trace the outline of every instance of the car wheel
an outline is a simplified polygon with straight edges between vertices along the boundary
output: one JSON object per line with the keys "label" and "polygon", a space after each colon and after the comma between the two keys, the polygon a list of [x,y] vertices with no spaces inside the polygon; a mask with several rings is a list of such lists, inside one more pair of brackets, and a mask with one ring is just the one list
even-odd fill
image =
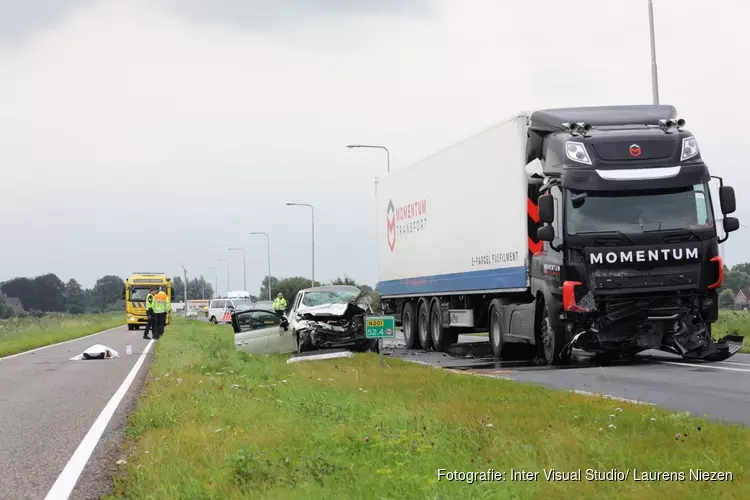
{"label": "car wheel", "polygon": [[213,316],[210,318],[210,322],[214,324],[217,324],[218,323],[216,318],[217,317]]}

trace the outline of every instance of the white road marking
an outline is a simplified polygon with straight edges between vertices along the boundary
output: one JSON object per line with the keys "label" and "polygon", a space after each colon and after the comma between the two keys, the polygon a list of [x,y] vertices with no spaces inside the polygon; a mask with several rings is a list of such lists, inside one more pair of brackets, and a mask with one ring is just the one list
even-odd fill
{"label": "white road marking", "polygon": [[734,371],[750,373],[750,367],[747,368],[749,369],[735,368],[706,363],[704,364],[685,363],[666,361],[656,361],[657,363],[664,364],[679,366],[686,368],[704,367],[709,368],[720,370]]}
{"label": "white road marking", "polygon": [[720,363],[733,365],[744,366],[750,368],[750,363],[743,363],[735,362],[721,361]]}
{"label": "white road marking", "polygon": [[654,406],[656,404],[651,402],[646,401],[642,401],[625,398],[618,397],[605,394],[588,392],[579,390],[573,390],[568,391],[576,394],[597,397],[601,397],[606,399],[610,399],[634,404],[645,405],[650,405]]}
{"label": "white road marking", "polygon": [[44,349],[61,345],[69,343],[80,340],[111,331],[124,327],[126,325],[121,325],[116,327],[112,328],[85,336],[44,346],[27,351],[22,352],[11,355],[4,357],[0,357],[0,361],[9,359],[23,355],[28,354],[39,351]]}
{"label": "white road marking", "polygon": [[72,492],[83,470],[113,415],[133,381],[153,343],[153,338],[146,346],[143,352],[121,385],[102,411],[90,429],[77,448],[45,498],[45,500],[67,500]]}

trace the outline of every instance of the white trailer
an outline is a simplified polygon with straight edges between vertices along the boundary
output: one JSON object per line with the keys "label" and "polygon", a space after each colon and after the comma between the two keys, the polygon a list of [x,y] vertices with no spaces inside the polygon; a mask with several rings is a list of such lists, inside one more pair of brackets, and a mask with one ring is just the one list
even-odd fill
{"label": "white trailer", "polygon": [[[530,245],[528,220],[529,180],[525,166],[527,114],[518,115],[432,156],[378,179],[376,185],[379,279],[378,288],[385,308],[402,321],[408,347],[420,346],[440,349],[455,341],[460,330],[474,330],[487,322],[481,313],[486,297],[528,292],[529,282],[528,266]],[[419,339],[411,329],[417,326],[419,314],[428,316],[422,323],[443,331],[425,332],[420,324]]]}

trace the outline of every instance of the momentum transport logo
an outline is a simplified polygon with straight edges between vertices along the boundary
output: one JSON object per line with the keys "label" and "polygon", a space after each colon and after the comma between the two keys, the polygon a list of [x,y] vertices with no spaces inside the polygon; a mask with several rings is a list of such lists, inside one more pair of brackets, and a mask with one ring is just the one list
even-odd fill
{"label": "momentum transport logo", "polygon": [[397,207],[391,199],[388,204],[386,216],[387,232],[387,240],[391,252],[395,252],[396,241],[402,237],[408,237],[412,234],[426,230],[427,222],[427,203],[426,199],[414,201]]}

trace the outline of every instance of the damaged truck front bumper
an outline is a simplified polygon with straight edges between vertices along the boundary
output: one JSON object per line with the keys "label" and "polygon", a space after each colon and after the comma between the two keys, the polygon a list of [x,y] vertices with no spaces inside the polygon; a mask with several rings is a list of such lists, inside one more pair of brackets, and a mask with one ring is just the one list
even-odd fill
{"label": "damaged truck front bumper", "polygon": [[571,340],[567,349],[578,348],[591,353],[632,355],[645,350],[654,349],[678,355],[685,359],[715,362],[728,359],[742,349],[743,337],[739,335],[727,335],[718,340],[712,338],[711,324],[704,321],[701,311],[699,298],[691,297],[650,300],[632,300],[615,303],[599,304],[603,307],[596,307],[593,300],[583,301],[588,307],[581,307],[572,314],[566,314],[566,324]]}

